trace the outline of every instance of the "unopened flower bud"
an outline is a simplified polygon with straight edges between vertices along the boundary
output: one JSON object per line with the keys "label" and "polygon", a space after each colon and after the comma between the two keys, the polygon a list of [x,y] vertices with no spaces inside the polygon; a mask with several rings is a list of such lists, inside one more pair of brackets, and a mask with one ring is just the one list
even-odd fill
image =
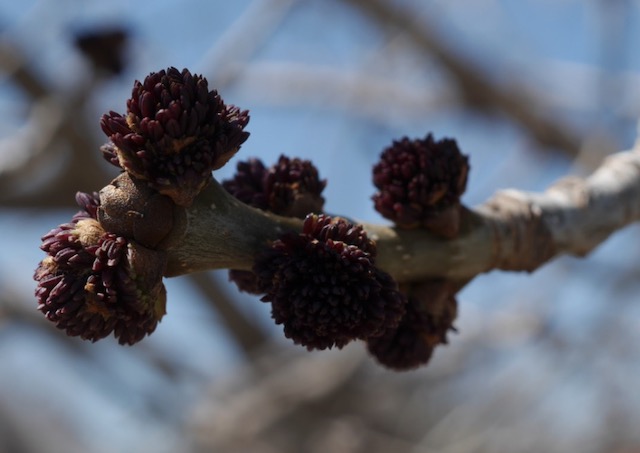
{"label": "unopened flower bud", "polygon": [[166,293],[161,279],[166,260],[163,253],[147,249],[120,236],[106,232],[95,218],[98,205],[97,194],[79,194],[76,198],[83,210],[74,216],[71,222],[59,226],[43,236],[41,248],[48,254],[35,271],[34,278],[37,282],[36,296],[38,300],[38,309],[60,329],[65,330],[68,335],[95,341],[114,333],[121,344],[133,344],[154,330],[165,311]]}
{"label": "unopened flower bud", "polygon": [[354,339],[364,339],[373,335],[380,335],[388,329],[396,327],[404,313],[406,300],[391,277],[374,266],[375,246],[368,238],[360,226],[355,226],[341,219],[333,220],[325,215],[308,215],[301,234],[288,233],[273,243],[272,247],[256,260],[254,271],[258,277],[259,288],[267,294],[261,300],[272,303],[272,316],[277,324],[283,324],[285,336],[310,349],[341,348]]}
{"label": "unopened flower bud", "polygon": [[180,71],[173,67],[150,75],[142,82],[136,81],[130,98],[127,102],[127,112],[124,116],[114,112],[103,115],[101,122],[102,128],[113,144],[102,148],[104,156],[108,161],[119,166],[137,178],[144,180],[157,191],[172,198],[177,205],[189,206],[193,199],[210,180],[212,171],[221,167],[236,153],[249,134],[243,130],[249,120],[248,111],[240,111],[236,106],[226,105],[215,90],[209,92],[207,80],[199,75],[193,75],[187,70]]}
{"label": "unopened flower bud", "polygon": [[453,286],[447,281],[435,280],[411,285],[406,291],[408,295],[408,302],[406,308],[406,313],[396,328],[389,329],[383,335],[367,339],[368,350],[381,364],[391,369],[400,371],[413,369],[425,364],[429,361],[436,346],[447,343],[447,333],[451,330],[455,330],[452,326],[457,314],[457,303]]}
{"label": "unopened flower bud", "polygon": [[326,180],[321,180],[317,169],[310,161],[281,155],[277,163],[267,169],[259,159],[251,159],[247,161],[242,161],[237,164],[237,172],[233,178],[223,182],[223,187],[238,199],[251,206],[280,215],[301,218],[312,212],[323,212],[324,199],[321,194],[326,185]]}
{"label": "unopened flower bud", "polygon": [[[326,184],[326,180],[321,180],[317,169],[310,161],[297,158],[291,158],[281,155],[277,163],[269,168],[265,167],[261,160],[255,158],[238,162],[236,173],[232,179],[226,180],[222,184],[225,189],[241,201],[253,207],[280,215],[302,218],[312,212],[323,212],[324,199],[321,194]],[[255,275],[251,271],[229,270],[229,279],[235,283],[241,291],[253,294],[260,294]]]}
{"label": "unopened flower bud", "polygon": [[373,197],[375,208],[385,217],[395,222],[399,227],[406,228],[426,227],[438,234],[448,237],[456,236],[459,228],[459,200],[466,188],[467,178],[469,169],[468,158],[460,152],[455,140],[447,139],[435,141],[430,133],[424,140],[411,140],[407,138],[397,141],[383,151],[379,161],[373,168],[373,183],[379,191]]}

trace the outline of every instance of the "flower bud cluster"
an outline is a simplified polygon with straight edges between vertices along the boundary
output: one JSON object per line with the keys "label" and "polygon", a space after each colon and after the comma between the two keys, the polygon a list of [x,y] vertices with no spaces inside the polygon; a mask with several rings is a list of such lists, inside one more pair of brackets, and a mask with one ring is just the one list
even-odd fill
{"label": "flower bud cluster", "polygon": [[[255,158],[238,162],[235,177],[221,182],[224,188],[241,201],[253,207],[279,215],[303,218],[308,214],[314,212],[322,212],[325,199],[321,196],[326,184],[326,180],[321,180],[317,169],[310,161],[281,155],[275,165],[267,168],[260,159]],[[261,294],[254,275],[251,271],[229,270],[229,279],[235,283],[241,291],[256,294]]]}
{"label": "flower bud cluster", "polygon": [[194,198],[211,179],[211,172],[223,166],[237,151],[249,135],[244,129],[249,120],[248,112],[231,105],[226,105],[215,90],[209,92],[207,80],[199,75],[193,75],[186,69],[180,71],[174,67],[148,75],[143,82],[136,81],[124,115],[114,112],[102,116],[101,127],[112,142],[102,148],[104,157],[111,163],[120,167],[135,177],[143,180],[160,193],[168,196],[178,205],[189,206]]}
{"label": "flower bud cluster", "polygon": [[460,153],[455,140],[449,139],[435,141],[432,135],[428,134],[426,138],[413,140],[406,138],[395,142],[381,153],[380,160],[373,168],[373,183],[379,191],[373,196],[375,208],[385,217],[395,222],[398,227],[405,228],[426,227],[443,236],[452,237],[456,235],[459,227],[459,200],[466,188],[469,166],[467,157]]}
{"label": "flower bud cluster", "polygon": [[145,271],[136,268],[141,256],[152,253],[127,239],[105,231],[96,218],[99,200],[96,194],[77,193],[76,199],[82,210],[75,215],[71,222],[60,225],[43,236],[41,249],[48,254],[35,271],[34,278],[37,283],[36,296],[38,300],[38,309],[59,328],[71,336],[79,336],[84,339],[96,341],[113,333],[121,344],[133,344],[152,332],[165,311],[165,291],[161,279],[151,280]]}
{"label": "flower bud cluster", "polygon": [[[379,162],[373,167],[373,181],[378,191],[372,198],[377,211],[395,223],[396,227],[405,229],[422,228],[446,239],[453,239],[459,234],[461,213],[460,196],[465,192],[469,169],[468,158],[459,151],[456,141],[451,139],[436,140],[429,133],[425,138],[412,140],[406,137],[393,143],[382,152]],[[367,338],[368,351],[382,364],[394,370],[407,370],[428,363],[436,346],[447,343],[447,332],[451,329],[457,314],[456,287],[446,280],[415,282],[404,284],[402,290],[408,297],[406,313],[396,328],[388,329],[383,335]]]}
{"label": "flower bud cluster", "polygon": [[362,228],[339,218],[335,219],[325,215],[310,214],[306,217],[302,233],[286,233],[257,259],[253,270],[258,278],[258,286],[265,295],[261,300],[272,303],[272,316],[277,324],[283,324],[285,336],[310,349],[341,348],[353,340],[378,336],[397,327],[405,311],[406,298],[397,290],[397,285],[393,279],[375,266],[376,248]]}
{"label": "flower bud cluster", "polygon": [[406,313],[396,328],[390,328],[382,336],[367,338],[367,346],[370,353],[384,366],[399,371],[409,370],[425,364],[429,361],[436,346],[447,343],[447,333],[451,330],[455,330],[452,326],[457,314],[457,304],[454,288],[447,281],[430,281],[412,284],[402,290],[408,295],[408,302],[406,308]]}
{"label": "flower bud cluster", "polygon": [[267,169],[260,159],[253,158],[246,161],[242,161],[237,164],[237,171],[233,178],[223,182],[223,187],[230,193],[243,202],[251,206],[280,215],[301,218],[312,212],[322,212],[324,204],[324,199],[321,194],[326,185],[326,180],[321,180],[317,169],[310,161],[281,155],[276,164]]}

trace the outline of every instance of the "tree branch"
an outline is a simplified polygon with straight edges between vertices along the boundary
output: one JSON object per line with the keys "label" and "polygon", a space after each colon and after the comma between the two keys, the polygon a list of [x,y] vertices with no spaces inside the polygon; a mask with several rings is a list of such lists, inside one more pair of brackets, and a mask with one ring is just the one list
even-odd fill
{"label": "tree branch", "polygon": [[[515,190],[503,190],[475,209],[463,209],[460,234],[456,239],[444,240],[424,230],[407,230],[372,224],[363,224],[371,238],[377,241],[378,254],[377,265],[401,282],[443,277],[459,281],[466,281],[481,273],[494,269],[531,272],[559,254],[586,255],[612,233],[640,218],[640,152],[636,149],[611,155],[590,177],[583,179],[573,177],[561,180],[542,193],[532,193]],[[176,276],[206,269],[228,268],[235,269],[251,269],[255,255],[284,232],[301,230],[302,222],[298,219],[281,217],[246,206],[228,194],[215,180],[196,199],[193,205],[174,218],[174,227],[167,240],[169,260],[165,276]]]}

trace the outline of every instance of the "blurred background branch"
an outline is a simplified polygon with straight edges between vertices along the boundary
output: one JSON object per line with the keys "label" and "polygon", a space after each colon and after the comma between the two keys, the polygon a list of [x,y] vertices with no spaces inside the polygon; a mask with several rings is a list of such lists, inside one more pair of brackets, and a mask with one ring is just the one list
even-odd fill
{"label": "blurred background branch", "polygon": [[551,118],[548,113],[549,109],[540,97],[533,97],[525,81],[521,80],[510,85],[496,83],[483,74],[483,70],[478,67],[470,60],[457,55],[438,35],[437,22],[432,18],[426,17],[417,10],[406,9],[386,0],[345,0],[345,2],[357,8],[377,25],[384,29],[391,29],[406,35],[413,45],[428,58],[435,58],[456,84],[459,93],[467,107],[492,112],[497,111],[518,124],[539,143],[541,149],[556,149],[566,153],[570,156],[577,156],[581,146],[580,137],[567,125],[563,125],[561,118]]}

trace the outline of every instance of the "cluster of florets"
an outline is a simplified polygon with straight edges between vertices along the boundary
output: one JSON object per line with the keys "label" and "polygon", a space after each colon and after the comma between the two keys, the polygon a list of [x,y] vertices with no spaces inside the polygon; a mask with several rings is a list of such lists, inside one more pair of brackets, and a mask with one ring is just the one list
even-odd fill
{"label": "cluster of florets", "polygon": [[121,344],[133,344],[152,332],[165,311],[165,290],[160,278],[155,281],[148,279],[149,275],[138,275],[140,270],[133,268],[140,256],[153,252],[103,229],[96,217],[99,200],[97,194],[78,193],[76,199],[82,210],[75,215],[71,222],[60,225],[43,236],[41,248],[48,255],[39,265],[34,274],[37,286],[38,309],[59,328],[65,330],[68,335],[76,336],[93,341],[103,338],[113,333]]}
{"label": "cluster of florets", "polygon": [[397,285],[393,279],[375,266],[375,245],[367,236],[361,226],[355,226],[342,219],[333,219],[328,216],[310,214],[305,220],[302,233],[286,233],[257,259],[254,268],[260,290],[266,294],[261,300],[272,303],[272,316],[277,324],[283,324],[285,336],[310,349],[341,348],[351,341],[382,335],[386,330],[397,327],[405,311],[406,298],[397,290]]}
{"label": "cluster of florets", "polygon": [[425,139],[411,140],[407,138],[397,141],[383,151],[378,162],[373,168],[373,183],[379,191],[373,196],[375,208],[385,217],[393,221],[400,228],[414,228],[423,227],[433,229],[438,233],[451,237],[457,235],[459,218],[458,213],[460,197],[466,189],[467,178],[469,169],[467,157],[461,154],[455,141],[451,139],[434,140],[432,135],[428,134]]}
{"label": "cluster of florets", "polygon": [[241,201],[251,206],[280,215],[301,218],[312,212],[321,212],[324,204],[324,199],[321,194],[326,185],[326,180],[321,180],[317,169],[310,161],[281,155],[276,164],[268,168],[260,160],[255,158],[239,162],[236,173],[232,179],[223,182],[223,187]]}
{"label": "cluster of florets", "polygon": [[450,283],[443,281],[432,281],[408,285],[403,289],[408,298],[406,313],[397,327],[388,329],[382,336],[368,338],[367,345],[369,352],[382,364],[389,368],[400,371],[414,368],[427,363],[430,359],[436,346],[447,343],[447,333],[451,330],[455,330],[452,326],[457,314],[457,302],[455,296],[455,290]]}
{"label": "cluster of florets", "polygon": [[157,191],[170,197],[178,205],[189,206],[193,199],[211,179],[211,172],[223,166],[238,150],[249,134],[243,130],[249,120],[248,111],[240,111],[236,106],[227,106],[215,90],[209,91],[206,79],[185,69],[181,72],[174,67],[150,75],[142,82],[135,82],[131,97],[127,102],[127,113],[123,115],[111,112],[102,117],[101,127],[112,142],[102,148],[104,157],[113,164],[122,168],[135,177],[144,180]]}
{"label": "cluster of florets", "polygon": [[211,172],[225,164],[236,152],[249,135],[244,129],[249,119],[248,113],[224,103],[216,91],[209,91],[206,79],[185,69],[170,68],[149,75],[143,82],[136,81],[124,115],[112,112],[102,116],[101,127],[111,141],[102,147],[103,157],[127,173],[103,190],[133,189],[148,196],[143,203],[148,212],[121,211],[118,206],[113,213],[102,208],[99,194],[78,194],[76,200],[82,209],[70,222],[59,226],[43,236],[41,247],[47,254],[36,270],[38,309],[59,328],[65,330],[67,334],[95,341],[113,333],[121,344],[133,344],[154,330],[165,312],[166,294],[162,280],[167,258],[160,243],[164,232],[158,233],[155,220],[163,220],[163,211],[170,212],[174,206],[189,206],[195,197],[212,180]]}
{"label": "cluster of florets", "polygon": [[[326,184],[326,180],[322,180],[317,169],[310,161],[281,155],[275,165],[267,168],[260,159],[255,158],[238,162],[236,174],[232,178],[221,182],[224,188],[241,201],[253,207],[280,215],[300,218],[304,218],[308,213],[322,213],[325,199],[321,196]],[[261,293],[256,281],[255,275],[251,271],[229,270],[229,279],[235,283],[241,291],[256,294]]]}
{"label": "cluster of florets", "polygon": [[[460,152],[454,139],[435,140],[430,133],[424,139],[410,139],[405,137],[383,150],[379,162],[373,167],[373,181],[378,191],[372,198],[376,209],[385,217],[393,221],[398,228],[424,228],[439,236],[450,239],[459,235],[461,211],[460,198],[466,188],[469,169],[468,158]],[[385,334],[367,339],[368,350],[382,364],[392,369],[401,370],[411,369],[428,362],[436,346],[447,342],[447,332],[451,329],[457,314],[456,289],[450,282],[435,280],[404,284],[403,291],[408,297],[406,314],[396,328],[388,329]]]}

